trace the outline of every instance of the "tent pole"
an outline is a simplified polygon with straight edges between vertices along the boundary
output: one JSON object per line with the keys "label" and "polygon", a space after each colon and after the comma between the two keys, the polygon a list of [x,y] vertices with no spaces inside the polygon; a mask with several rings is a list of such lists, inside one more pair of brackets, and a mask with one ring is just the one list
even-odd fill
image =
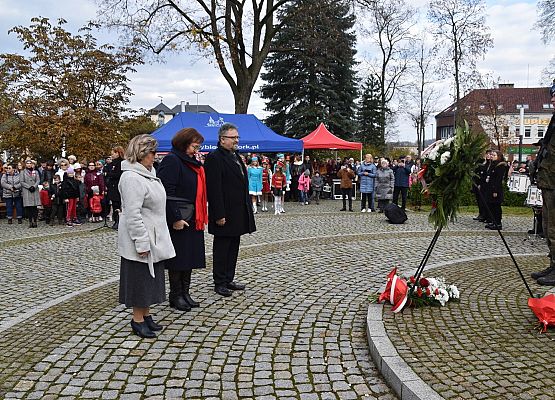
{"label": "tent pole", "polygon": [[360,161],[362,164],[363,158],[363,150],[361,145],[360,154]]}

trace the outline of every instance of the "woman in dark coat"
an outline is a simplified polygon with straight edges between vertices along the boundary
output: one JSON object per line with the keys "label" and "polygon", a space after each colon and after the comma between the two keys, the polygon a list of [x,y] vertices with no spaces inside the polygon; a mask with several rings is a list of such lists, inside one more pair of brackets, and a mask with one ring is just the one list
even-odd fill
{"label": "woman in dark coat", "polygon": [[[199,303],[191,298],[189,291],[190,287],[192,270],[205,267],[204,229],[208,220],[207,211],[206,185],[203,165],[197,160],[196,155],[204,139],[200,133],[192,128],[185,128],[176,133],[172,141],[172,149],[169,154],[165,156],[159,166],[158,175],[164,185],[167,196],[166,215],[171,237],[176,253],[176,257],[167,261],[166,266],[169,273],[170,293],[169,298],[170,306],[182,311],[188,311],[193,307],[198,307]],[[196,205],[193,217],[189,222],[184,220],[179,207],[183,202]]]}
{"label": "woman in dark coat", "polygon": [[499,151],[494,151],[492,159],[492,167],[489,171],[485,181],[485,200],[493,216],[493,221],[485,226],[488,229],[502,229],[502,225],[501,221],[502,217],[502,208],[501,206],[504,199],[503,186],[507,175],[508,167],[504,159],[503,154]]}
{"label": "woman in dark coat", "polygon": [[121,199],[118,187],[120,179],[122,173],[121,168],[121,164],[124,154],[124,150],[122,146],[117,146],[111,149],[112,162],[106,174],[106,182],[107,196],[112,205],[112,215],[114,223],[112,228],[116,230],[118,229],[119,219],[119,213],[121,209]]}

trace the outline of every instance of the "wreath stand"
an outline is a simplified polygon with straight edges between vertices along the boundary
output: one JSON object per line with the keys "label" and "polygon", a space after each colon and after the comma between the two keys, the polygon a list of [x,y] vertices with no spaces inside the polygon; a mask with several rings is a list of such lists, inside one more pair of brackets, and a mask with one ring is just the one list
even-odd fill
{"label": "wreath stand", "polygon": [[[441,233],[443,227],[441,226],[436,229],[436,231],[431,242],[428,247],[414,275],[416,281],[418,281],[425,267]],[[504,244],[525,286],[529,293],[531,298],[535,297],[530,288],[506,240],[503,234],[496,224],[496,229]],[[493,221],[493,215],[484,198],[482,193],[478,189],[475,184],[473,184],[474,188],[479,192],[480,199],[483,203],[490,219]],[[409,298],[414,290],[415,286],[410,289]]]}

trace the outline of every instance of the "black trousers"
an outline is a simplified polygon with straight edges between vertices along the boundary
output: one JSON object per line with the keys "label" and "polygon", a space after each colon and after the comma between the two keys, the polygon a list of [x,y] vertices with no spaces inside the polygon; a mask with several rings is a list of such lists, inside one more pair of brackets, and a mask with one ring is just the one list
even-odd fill
{"label": "black trousers", "polygon": [[26,206],[25,208],[25,212],[27,217],[30,221],[35,221],[36,223],[38,216],[38,210],[37,206]]}
{"label": "black trousers", "polygon": [[240,241],[240,236],[227,237],[225,236],[214,236],[213,245],[213,277],[215,286],[223,286],[233,281],[234,279],[239,251]]}
{"label": "black trousers", "polygon": [[352,192],[352,188],[341,188],[342,199],[343,205],[343,209],[346,209],[346,200],[348,199],[349,206],[349,210],[352,210],[352,195],[351,197]]}
{"label": "black trousers", "polygon": [[398,202],[399,194],[401,194],[402,200],[402,204],[401,208],[404,210],[406,207],[406,203],[408,191],[408,187],[406,187],[394,186],[393,197],[393,203],[397,205],[398,205]]}
{"label": "black trousers", "polygon": [[489,219],[490,218],[488,214],[483,201],[482,198],[484,196],[483,192],[481,195],[479,192],[480,189],[476,189],[476,191],[474,192],[478,208],[478,212],[479,216],[481,216],[487,219]]}
{"label": "black trousers", "polygon": [[493,221],[492,221],[494,224],[501,225],[502,215],[502,210],[501,203],[495,202],[497,203],[488,203],[488,206],[491,212],[493,217]]}

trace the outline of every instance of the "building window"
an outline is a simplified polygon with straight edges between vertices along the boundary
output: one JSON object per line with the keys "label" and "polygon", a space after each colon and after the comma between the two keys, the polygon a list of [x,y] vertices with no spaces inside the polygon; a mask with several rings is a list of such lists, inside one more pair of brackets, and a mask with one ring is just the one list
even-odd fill
{"label": "building window", "polygon": [[542,138],[544,135],[545,130],[545,126],[538,126],[537,135],[538,138]]}
{"label": "building window", "polygon": [[158,126],[161,127],[165,122],[165,115],[164,111],[160,111],[158,114]]}
{"label": "building window", "polygon": [[553,104],[543,104],[543,109],[552,109],[554,108]]}
{"label": "building window", "polygon": [[503,110],[503,105],[501,104],[500,103],[497,107],[498,110]]}
{"label": "building window", "polygon": [[443,140],[453,136],[454,132],[454,127],[450,126],[448,127],[441,127],[440,130],[440,139],[444,139]]}
{"label": "building window", "polygon": [[520,127],[516,127],[515,130],[515,135],[517,138],[520,134]]}
{"label": "building window", "polygon": [[524,137],[528,138],[531,137],[531,126],[525,126],[525,128]]}
{"label": "building window", "polygon": [[507,126],[503,126],[503,131],[502,133],[503,137],[508,137],[509,135],[509,127]]}

